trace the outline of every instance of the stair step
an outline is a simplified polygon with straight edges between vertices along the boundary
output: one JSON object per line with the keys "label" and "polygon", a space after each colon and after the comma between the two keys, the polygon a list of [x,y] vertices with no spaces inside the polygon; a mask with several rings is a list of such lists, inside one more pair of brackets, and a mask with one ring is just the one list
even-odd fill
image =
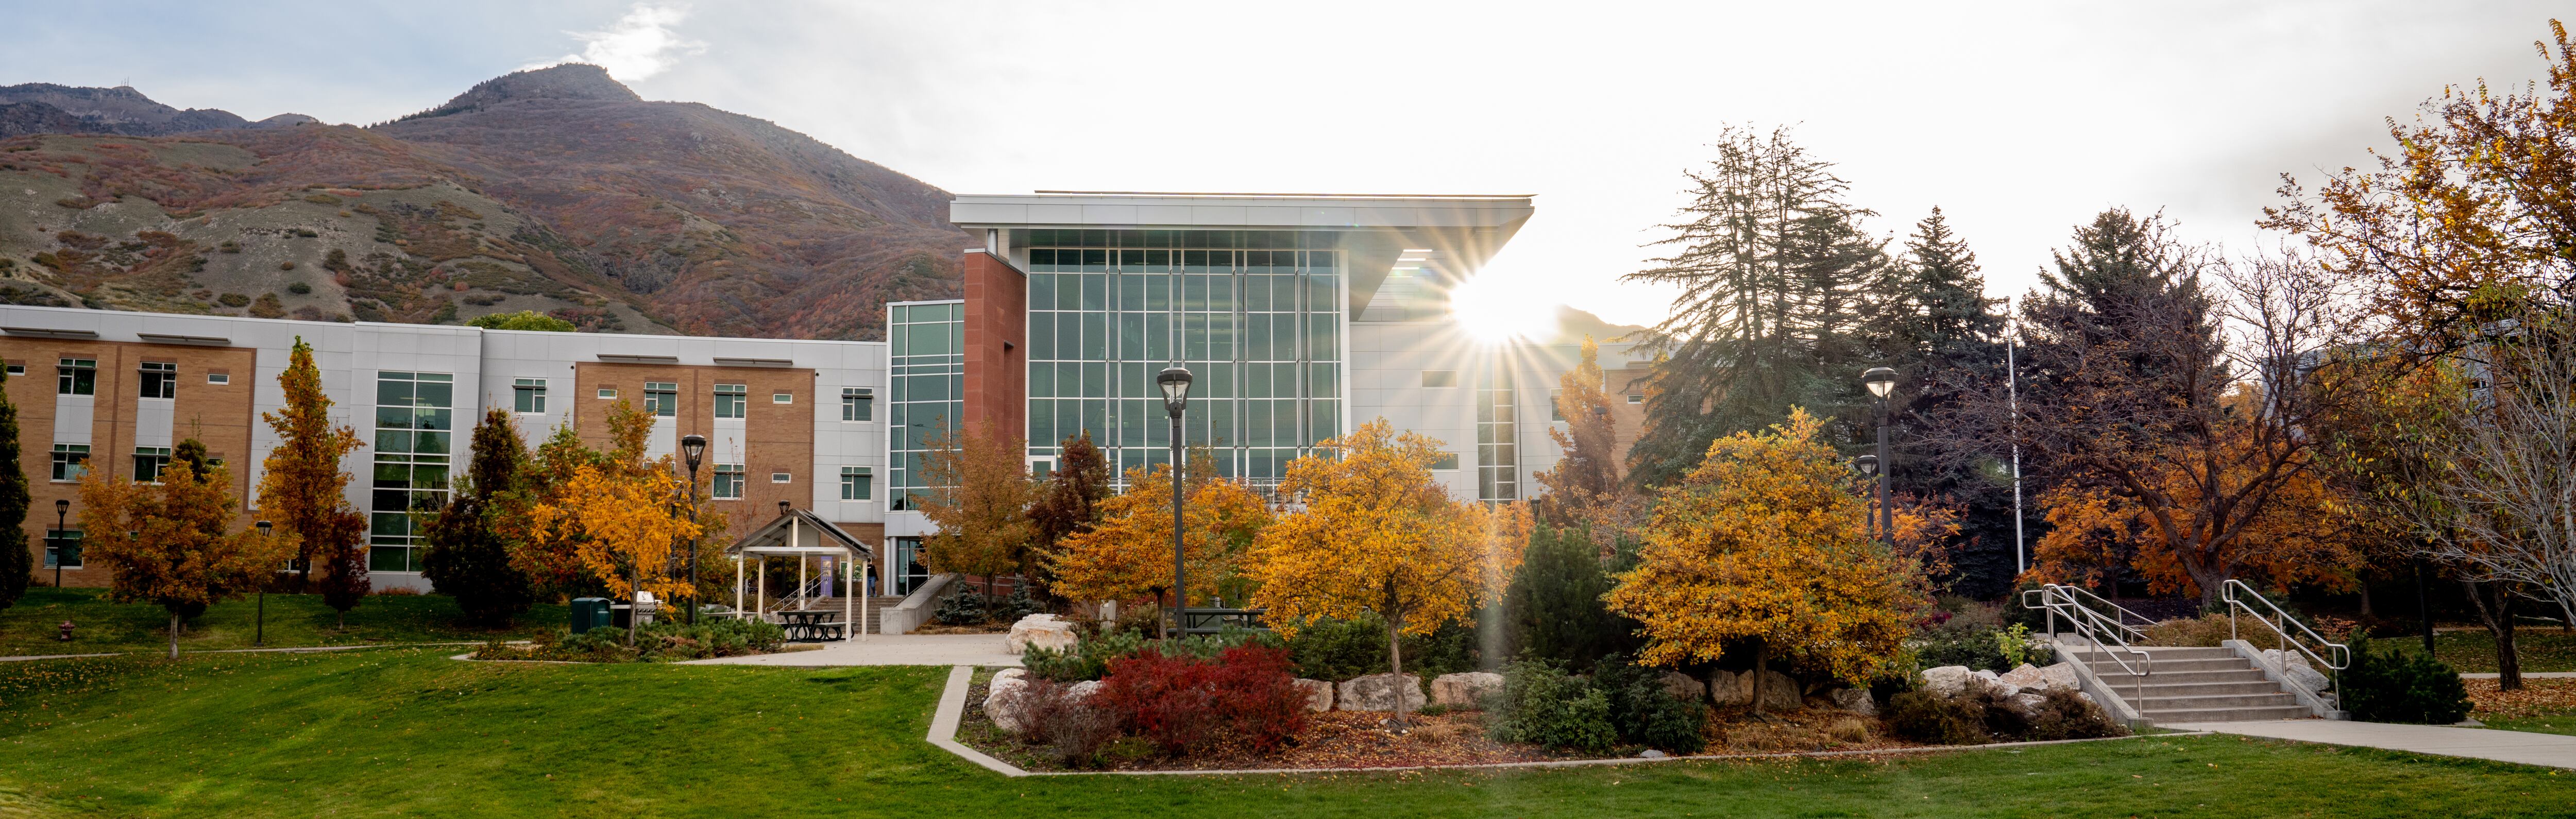
{"label": "stair step", "polygon": [[[2173,684],[2255,683],[2271,685],[2271,681],[2259,671],[2251,668],[2228,670],[2180,671],[2156,668],[2150,670],[2146,681],[2148,685]],[[2137,678],[2116,667],[2094,669],[2095,674],[2107,683],[2126,686],[2135,684]]]}
{"label": "stair step", "polygon": [[2279,707],[2219,708],[2215,709],[2149,709],[2140,712],[2142,717],[2161,726],[2177,723],[2247,721],[2314,718],[2314,713],[2304,706]]}
{"label": "stair step", "polygon": [[2218,682],[2195,682],[2177,683],[2163,681],[2161,677],[2150,676],[2143,688],[2143,695],[2135,694],[2139,687],[2132,685],[2115,687],[2125,698],[2141,697],[2151,701],[2164,698],[2194,696],[2279,694],[2282,690],[2278,684],[2265,680]]}
{"label": "stair step", "polygon": [[[2218,671],[2251,669],[2251,665],[2243,658],[2177,659],[2155,658],[2143,661],[2124,657],[2130,667],[2142,667],[2151,669],[2151,673],[2191,671]],[[2087,663],[2097,674],[2115,673],[2124,675],[2128,673],[2119,662],[2105,659]]]}
{"label": "stair step", "polygon": [[2241,694],[2157,696],[2151,690],[2140,705],[2140,710],[2202,710],[2236,708],[2301,707],[2295,696],[2276,690],[2267,694]]}

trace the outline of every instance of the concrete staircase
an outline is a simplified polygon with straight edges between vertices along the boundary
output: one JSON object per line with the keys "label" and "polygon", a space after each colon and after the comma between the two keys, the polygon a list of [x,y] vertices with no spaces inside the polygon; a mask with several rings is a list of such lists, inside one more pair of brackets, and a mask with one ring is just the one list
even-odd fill
{"label": "concrete staircase", "polygon": [[2314,718],[2314,712],[2268,677],[2248,659],[2225,647],[2139,647],[2148,657],[2144,660],[2122,651],[2118,659],[2147,672],[2141,693],[2140,681],[2107,653],[2097,653],[2089,646],[2066,646],[2067,659],[2085,664],[2102,683],[2137,710],[2144,719],[2157,724]]}

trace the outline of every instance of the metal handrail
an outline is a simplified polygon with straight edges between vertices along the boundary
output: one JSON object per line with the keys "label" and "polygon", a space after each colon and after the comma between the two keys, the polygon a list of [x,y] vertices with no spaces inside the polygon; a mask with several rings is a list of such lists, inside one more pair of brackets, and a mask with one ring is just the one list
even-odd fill
{"label": "metal handrail", "polygon": [[[2126,634],[2130,640],[2143,641],[2147,638],[2142,627],[2156,624],[2158,620],[2130,610],[2081,587],[2049,584],[2069,595],[2069,599],[2081,607],[2081,600],[2075,600],[2074,595],[2081,595],[2116,613],[2106,615],[2092,611],[2090,606],[2085,606],[2088,612],[2104,618],[2113,626]],[[2127,621],[2133,617],[2141,626],[2131,626]]]}
{"label": "metal handrail", "polygon": [[[2229,605],[2230,639],[2237,639],[2236,616],[2238,608],[2274,632],[2280,649],[2295,649],[2318,664],[2335,671],[2345,670],[2350,665],[2350,647],[2327,640],[2242,581],[2229,578],[2222,587],[2222,601]],[[2272,613],[2272,619],[2266,619],[2264,614],[2238,598],[2239,590],[2259,601]],[[2324,657],[2311,650],[2296,636],[2290,634],[2286,627],[2294,627],[2304,636],[2326,650]]]}
{"label": "metal handrail", "polygon": [[[2148,652],[2130,644],[2125,633],[2143,633],[2126,625],[2116,615],[2106,615],[2084,605],[2076,596],[2079,592],[2100,602],[2100,597],[2082,589],[2058,584],[2045,584],[2040,588],[2023,591],[2022,596],[2025,609],[2046,609],[2052,616],[2051,632],[2054,633],[2054,616],[2062,614],[2088,642],[2132,677],[2134,701],[2130,707],[2142,720],[2146,709],[2143,687],[2152,670],[2152,658]],[[2113,646],[2136,657],[2140,662],[2134,665],[2109,648]],[[2040,605],[2031,605],[2029,596],[2034,593],[2040,594]],[[2106,601],[2102,602],[2122,612],[2135,614]]]}

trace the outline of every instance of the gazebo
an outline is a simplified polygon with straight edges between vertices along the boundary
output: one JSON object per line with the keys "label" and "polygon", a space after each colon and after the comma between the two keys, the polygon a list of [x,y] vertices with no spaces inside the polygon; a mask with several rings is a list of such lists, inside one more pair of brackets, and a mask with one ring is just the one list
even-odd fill
{"label": "gazebo", "polygon": [[[797,611],[808,611],[813,596],[807,595],[806,557],[838,558],[843,601],[841,640],[855,640],[862,631],[867,613],[864,593],[852,580],[856,570],[874,558],[872,549],[831,522],[782,501],[780,516],[726,548],[736,563],[736,615],[769,619],[773,613],[766,609],[766,560],[775,557],[794,557],[798,563]],[[830,623],[817,622],[801,624],[810,627],[826,626]],[[749,610],[745,606],[746,593],[750,596]]]}

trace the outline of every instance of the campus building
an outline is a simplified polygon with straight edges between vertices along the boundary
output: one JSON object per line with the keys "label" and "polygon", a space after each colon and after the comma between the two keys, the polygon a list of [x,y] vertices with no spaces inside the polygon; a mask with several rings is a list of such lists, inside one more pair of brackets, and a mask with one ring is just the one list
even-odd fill
{"label": "campus building", "polygon": [[[1532,475],[1556,463],[1554,389],[1577,360],[1580,337],[1551,331],[1509,340],[1471,338],[1449,309],[1448,291],[1475,274],[1533,214],[1528,197],[1044,194],[958,197],[951,218],[983,244],[963,250],[962,299],[886,304],[886,342],[847,342],[501,331],[471,327],[321,322],[0,305],[0,341],[33,497],[26,529],[44,575],[59,561],[66,585],[104,585],[103,573],[80,567],[76,479],[90,469],[149,481],[180,439],[198,438],[229,468],[245,524],[259,516],[251,490],[275,437],[259,417],[284,403],[277,381],[297,337],[312,344],[335,422],[359,429],[367,444],[346,458],[350,502],[369,515],[370,568],[378,585],[425,589],[411,510],[443,503],[468,457],[471,428],[488,408],[508,409],[531,444],[567,425],[592,446],[606,446],[605,415],[618,399],[657,415],[647,452],[661,456],[693,433],[710,440],[698,477],[738,527],[766,522],[784,500],[874,546],[883,593],[905,594],[922,581],[924,463],[936,440],[976,424],[1025,435],[1032,473],[1049,472],[1062,439],[1087,429],[1118,470],[1168,461],[1169,426],[1153,377],[1166,366],[1186,366],[1196,375],[1182,440],[1214,451],[1221,474],[1266,489],[1319,442],[1377,418],[1445,442],[1435,474],[1455,497],[1510,502],[1540,493]],[[1627,344],[1604,343],[1601,353],[1623,446],[1642,420],[1641,362]],[[75,504],[58,522],[54,500]]]}

